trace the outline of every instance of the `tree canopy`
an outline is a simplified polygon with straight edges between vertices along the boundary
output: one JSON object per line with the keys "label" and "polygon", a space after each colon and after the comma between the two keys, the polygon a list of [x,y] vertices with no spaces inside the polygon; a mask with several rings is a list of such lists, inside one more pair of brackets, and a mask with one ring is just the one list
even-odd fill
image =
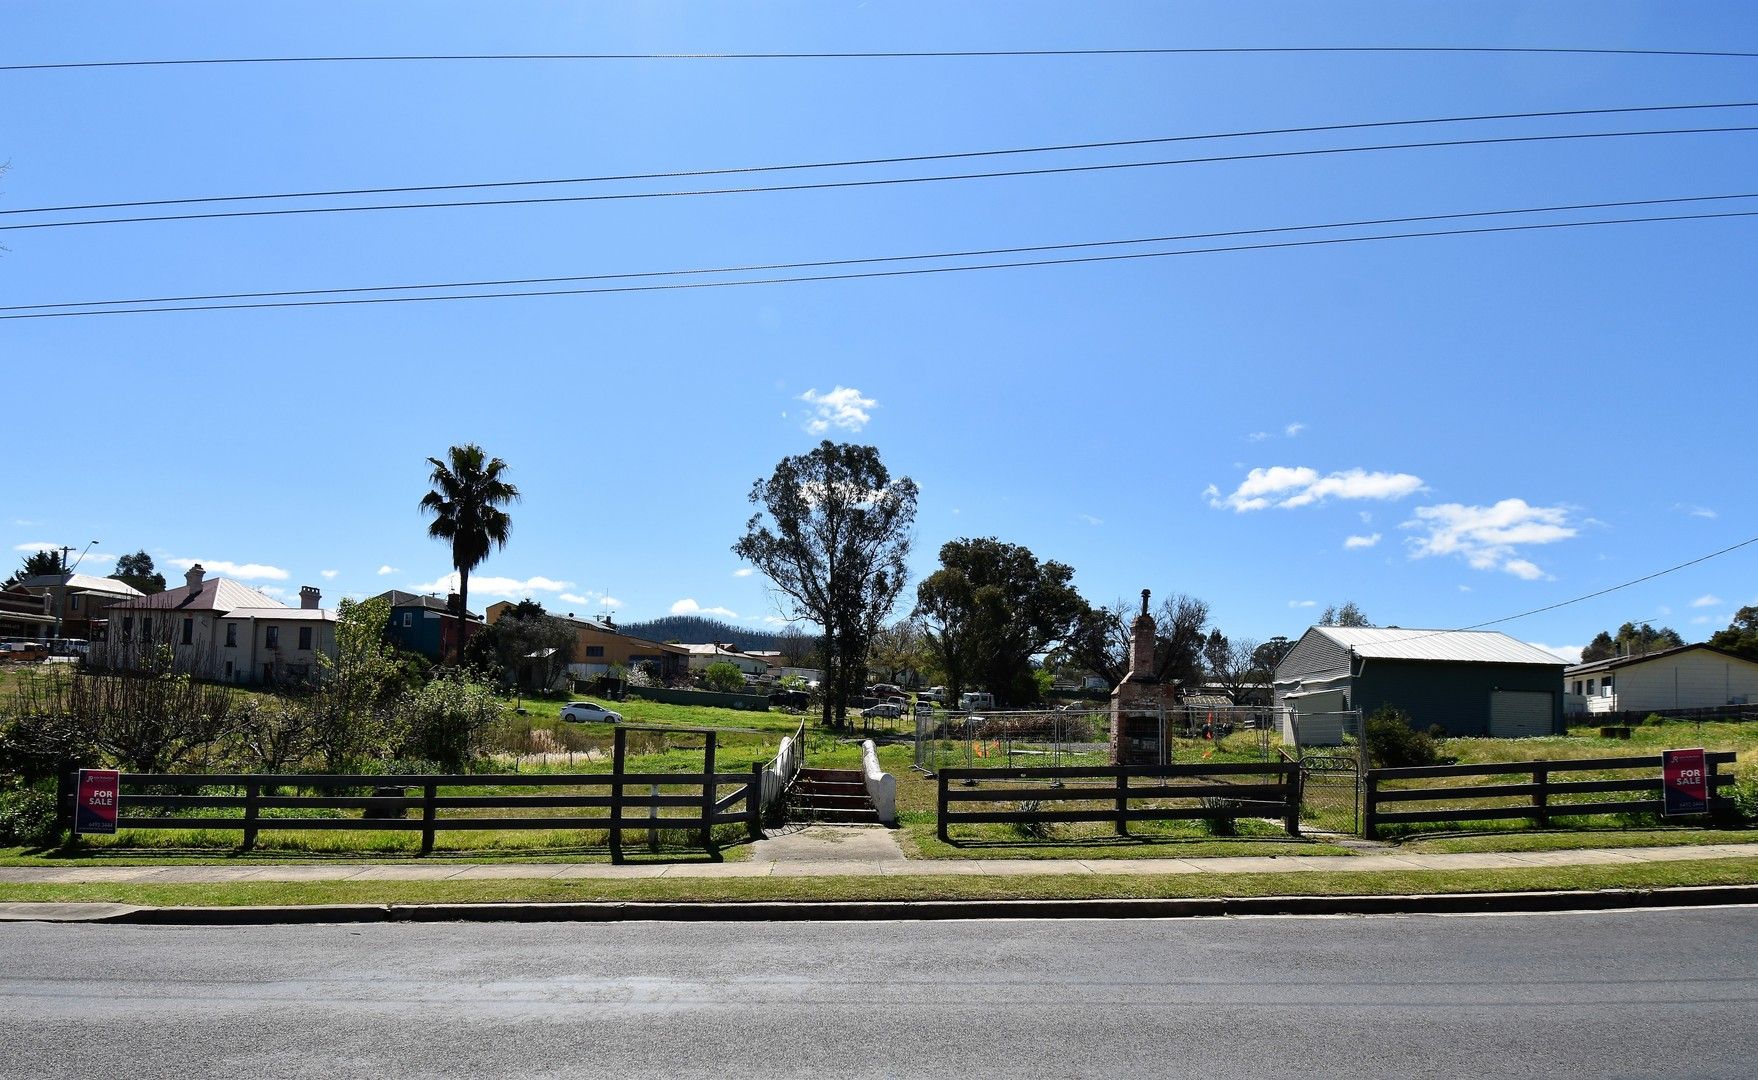
{"label": "tree canopy", "polygon": [[1587,663],[1619,656],[1640,655],[1682,646],[1685,642],[1677,632],[1668,626],[1657,630],[1649,623],[1637,624],[1626,622],[1614,633],[1603,631],[1597,634],[1583,650],[1582,662]]}
{"label": "tree canopy", "polygon": [[1708,642],[1711,646],[1725,650],[1758,663],[1758,606],[1744,606],[1737,611],[1728,628],[1713,635]]}
{"label": "tree canopy", "polygon": [[[494,547],[505,547],[510,533],[510,516],[501,508],[521,498],[518,489],[504,479],[506,463],[498,458],[489,459],[478,445],[451,446],[446,461],[429,457],[431,490],[418,503],[422,512],[434,516],[428,527],[428,536],[450,544],[453,565],[459,575],[460,609],[468,612],[468,580],[470,571],[482,563]],[[467,620],[461,620],[456,655],[460,657],[472,624]]]}
{"label": "tree canopy", "polygon": [[948,689],[957,695],[970,681],[980,683],[1002,703],[1030,702],[1040,698],[1039,684],[1033,675],[1032,657],[1069,638],[1086,611],[1086,605],[1071,584],[1074,570],[1058,561],[1039,561],[1029,549],[992,538],[950,540],[940,551],[941,568],[918,585],[916,613],[925,620],[927,646],[946,677]]}
{"label": "tree canopy", "polygon": [[736,555],[763,573],[790,604],[792,616],[821,626],[821,655],[825,670],[824,723],[841,725],[851,693],[864,679],[867,650],[873,634],[894,608],[907,580],[906,562],[917,505],[918,487],[909,477],[893,479],[874,447],[824,441],[809,453],[782,458],[768,478],[755,481],[748,500],[760,509],[747,522],[745,534],[731,548]]}
{"label": "tree canopy", "polygon": [[129,584],[144,594],[155,594],[166,590],[166,580],[162,573],[158,572],[150,555],[143,549],[131,554],[121,556],[111,577]]}
{"label": "tree canopy", "polygon": [[10,587],[25,578],[42,575],[60,574],[66,572],[61,553],[58,549],[32,551],[23,558],[22,566],[6,579],[3,586]]}
{"label": "tree canopy", "polygon": [[[1153,675],[1162,682],[1176,680],[1184,686],[1201,682],[1204,669],[1202,656],[1210,612],[1205,601],[1187,595],[1174,594],[1163,599],[1153,613],[1156,629]],[[1122,599],[1106,607],[1089,606],[1081,615],[1066,647],[1072,661],[1104,678],[1114,687],[1128,674],[1132,623],[1137,614],[1137,606]]]}
{"label": "tree canopy", "polygon": [[1367,619],[1363,611],[1351,600],[1347,600],[1341,607],[1327,606],[1322,614],[1318,625],[1332,627],[1372,628],[1374,624]]}

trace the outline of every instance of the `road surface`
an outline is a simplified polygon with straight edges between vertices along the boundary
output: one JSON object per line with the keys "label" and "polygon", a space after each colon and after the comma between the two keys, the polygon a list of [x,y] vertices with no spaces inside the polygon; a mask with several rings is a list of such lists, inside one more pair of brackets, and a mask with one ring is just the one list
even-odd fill
{"label": "road surface", "polygon": [[441,924],[228,928],[169,928],[0,924],[0,1077],[796,1076],[1306,1076],[1758,1076],[1758,908],[1514,916],[746,924]]}

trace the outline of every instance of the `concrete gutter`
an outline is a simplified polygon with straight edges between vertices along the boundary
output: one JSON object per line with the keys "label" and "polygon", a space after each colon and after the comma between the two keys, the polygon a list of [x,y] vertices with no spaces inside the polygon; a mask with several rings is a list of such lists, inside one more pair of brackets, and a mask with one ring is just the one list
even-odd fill
{"label": "concrete gutter", "polygon": [[870,921],[1082,918],[1092,919],[1280,916],[1488,914],[1667,908],[1758,904],[1758,884],[1631,890],[1547,891],[1443,894],[1143,899],[676,903],[638,902],[305,905],[208,907],[142,907],[112,904],[0,904],[0,921],[91,922],[128,925],[225,926],[408,922],[603,922],[636,921],[713,922]]}

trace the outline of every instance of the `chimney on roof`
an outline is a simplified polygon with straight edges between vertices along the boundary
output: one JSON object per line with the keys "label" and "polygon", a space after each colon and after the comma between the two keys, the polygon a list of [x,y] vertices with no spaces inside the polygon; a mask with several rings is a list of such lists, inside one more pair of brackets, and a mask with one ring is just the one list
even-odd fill
{"label": "chimney on roof", "polygon": [[309,610],[319,609],[321,594],[317,587],[307,585],[300,588],[300,605],[302,609]]}
{"label": "chimney on roof", "polygon": [[446,600],[446,611],[460,618],[463,618],[462,600],[460,595],[456,592],[448,592]]}
{"label": "chimney on roof", "polygon": [[205,571],[201,564],[195,562],[186,572],[186,584],[192,593],[199,591],[203,583]]}

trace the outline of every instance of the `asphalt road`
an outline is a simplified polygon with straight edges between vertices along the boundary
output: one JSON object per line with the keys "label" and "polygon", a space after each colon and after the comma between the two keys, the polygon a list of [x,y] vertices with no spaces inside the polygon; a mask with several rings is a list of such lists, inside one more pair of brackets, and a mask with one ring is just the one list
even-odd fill
{"label": "asphalt road", "polygon": [[173,928],[0,924],[0,1077],[801,1076],[1334,1076],[1758,1076],[1758,908],[1512,916],[761,924],[443,924],[241,928]]}

